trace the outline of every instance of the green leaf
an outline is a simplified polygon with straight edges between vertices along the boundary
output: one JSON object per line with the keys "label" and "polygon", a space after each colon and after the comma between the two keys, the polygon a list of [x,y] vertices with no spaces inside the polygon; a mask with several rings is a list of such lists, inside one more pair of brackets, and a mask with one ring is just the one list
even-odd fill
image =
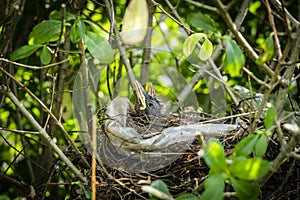
{"label": "green leaf", "polygon": [[221,199],[219,200],[223,199],[223,194],[225,186],[224,179],[221,174],[213,174],[215,175],[210,175],[204,182],[205,191],[203,192],[201,196],[201,200],[212,199],[216,200]]}
{"label": "green leaf", "polygon": [[11,60],[13,61],[22,59],[30,56],[31,55],[41,47],[43,46],[41,45],[33,44],[35,45],[26,45],[19,48],[14,51],[11,56]]}
{"label": "green leaf", "polygon": [[84,36],[84,40],[87,47],[92,56],[98,59],[103,63],[109,64],[110,63],[114,60],[114,54],[112,49],[110,45],[107,40],[95,33],[91,32],[87,32],[86,36],[85,34]]}
{"label": "green leaf", "polygon": [[192,14],[190,19],[189,20],[190,24],[195,27],[199,28],[203,30],[210,31],[217,31],[216,27],[216,23],[208,16],[204,15],[200,12],[197,13],[193,14]]}
{"label": "green leaf", "polygon": [[255,146],[258,139],[258,135],[248,135],[248,136],[244,138],[239,142],[238,143],[235,147],[233,153],[234,156],[247,156],[253,151]]}
{"label": "green leaf", "polygon": [[47,47],[46,44],[42,49],[40,56],[40,60],[43,65],[46,65],[50,63],[51,59],[51,53]]}
{"label": "green leaf", "polygon": [[258,140],[255,146],[255,155],[258,156],[262,156],[266,153],[268,145],[267,137],[264,135],[260,135]]}
{"label": "green leaf", "polygon": [[270,163],[267,161],[263,160],[260,158],[250,158],[243,160],[239,160],[235,161],[229,166],[229,170],[232,176],[233,177],[237,177],[244,180],[249,180],[251,181],[259,178],[263,176],[269,171],[270,167]]}
{"label": "green leaf", "polygon": [[70,32],[70,38],[73,43],[75,43],[79,42],[79,40],[83,38],[85,33],[86,28],[84,22],[80,20],[76,22],[72,25]]}
{"label": "green leaf", "polygon": [[258,59],[256,61],[257,64],[260,65],[265,64],[263,63],[267,62],[272,59],[272,58],[274,54],[274,46],[273,35],[274,35],[273,33],[269,35],[269,36],[261,46],[262,53],[260,54]]}
{"label": "green leaf", "polygon": [[103,31],[98,25],[91,21],[87,20],[83,20],[83,21],[91,26],[92,31],[99,34],[103,32]]}
{"label": "green leaf", "polygon": [[276,109],[272,106],[273,107],[269,107],[266,113],[266,115],[264,121],[265,126],[266,130],[270,128],[274,123],[276,118]]}
{"label": "green leaf", "polygon": [[185,194],[181,195],[175,198],[175,200],[198,200],[197,196],[196,196],[192,194]]}
{"label": "green leaf", "polygon": [[202,45],[201,50],[200,48],[199,58],[204,61],[211,57],[213,50],[213,46],[211,42],[207,39],[205,39],[204,43]]}
{"label": "green leaf", "polygon": [[[169,190],[166,184],[161,180],[156,180],[152,182],[151,185],[153,188],[157,189],[162,192],[166,194],[167,195],[169,195]],[[154,200],[158,199],[150,194],[150,199]]]}
{"label": "green leaf", "polygon": [[220,172],[225,170],[227,165],[226,166],[226,161],[225,156],[224,149],[220,142],[217,139],[211,138],[205,147],[205,155],[204,159],[207,165],[215,172]]}
{"label": "green leaf", "polygon": [[[57,10],[56,10],[52,12],[51,11],[49,18],[51,20],[57,20],[61,21],[62,17],[62,12]],[[65,21],[75,20],[76,19],[75,15],[71,14],[73,13],[67,12],[66,13],[65,18],[64,16]]]}
{"label": "green leaf", "polygon": [[238,180],[231,178],[230,180],[238,198],[241,199],[247,199],[252,200],[257,199],[257,198],[259,194],[259,187],[256,185],[252,183],[246,181]]}
{"label": "green leaf", "polygon": [[48,42],[52,42],[58,40],[61,30],[61,21],[55,20],[45,20],[47,21],[43,21],[35,26],[29,36],[29,44],[43,44]]}
{"label": "green leaf", "polygon": [[228,38],[226,39],[225,40],[225,46],[224,63],[224,70],[225,72],[230,74],[230,76],[235,77],[240,75],[240,72],[242,68],[245,63],[245,58],[243,53],[241,49],[233,39]]}
{"label": "green leaf", "polygon": [[[183,45],[183,53],[186,57],[190,57],[194,53],[196,45],[198,44],[200,48],[200,51],[198,57],[202,60],[207,60],[211,55],[213,50],[213,46],[211,42],[207,39],[207,35],[202,33],[196,33],[186,38]],[[204,41],[202,45],[199,43],[201,40],[205,40]]]}

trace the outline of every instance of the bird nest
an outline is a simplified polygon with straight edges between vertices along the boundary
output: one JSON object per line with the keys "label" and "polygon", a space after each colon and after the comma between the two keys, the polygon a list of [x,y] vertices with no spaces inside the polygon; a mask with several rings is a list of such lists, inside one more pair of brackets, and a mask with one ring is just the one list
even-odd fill
{"label": "bird nest", "polygon": [[[231,154],[235,146],[247,133],[247,123],[242,127],[229,131],[222,131],[217,133],[215,126],[219,126],[223,128],[219,122],[211,126],[210,132],[200,126],[202,122],[195,122],[198,116],[193,110],[183,114],[183,119],[179,122],[177,117],[164,117],[151,123],[144,118],[131,112],[132,107],[128,99],[122,98],[117,98],[108,106],[102,117],[99,121],[98,140],[98,153],[100,158],[99,163],[101,167],[97,167],[97,199],[148,199],[148,194],[142,191],[141,187],[159,179],[166,183],[172,196],[174,197],[187,193],[199,194],[204,190],[203,183],[208,175],[209,169],[199,155],[201,148],[199,141],[194,139],[195,133],[202,132],[206,138],[213,137],[218,137],[224,147],[226,156]],[[289,174],[299,174],[298,170],[300,166],[300,162],[292,163],[288,161],[281,168],[281,172],[280,177],[276,176],[269,180],[270,184],[266,183],[262,191],[266,196],[273,197],[275,187],[277,187],[278,195],[296,191],[297,186],[292,182],[288,184]],[[266,159],[273,160],[279,152],[279,143],[276,138],[272,138],[273,142],[270,143]],[[180,130],[183,127],[189,127],[194,138],[189,141],[178,136],[176,130]],[[189,143],[179,151],[175,148],[167,148],[163,154],[164,148],[172,144],[179,147],[181,141]],[[151,145],[148,141],[152,138],[172,138],[163,143],[161,140]],[[78,194],[79,189],[74,186],[72,196],[73,192],[77,198],[84,197],[84,194]],[[139,142],[148,145],[148,148],[138,145]],[[164,156],[169,153],[173,158]],[[172,120],[168,124],[163,120]],[[228,187],[225,191],[232,191]],[[86,176],[90,176],[88,170]],[[171,161],[166,163],[166,159]],[[176,136],[173,138],[171,133]],[[159,130],[158,133],[153,133]]]}
{"label": "bird nest", "polygon": [[101,121],[101,125],[102,129],[98,131],[99,144],[98,152],[99,158],[103,163],[112,168],[122,169],[129,173],[148,172],[157,170],[169,165],[186,153],[195,139],[195,135],[201,133],[205,138],[218,137],[228,134],[238,127],[235,125],[215,123],[206,124],[202,122],[209,116],[200,112],[190,111],[183,112],[166,116],[137,115],[134,111],[133,107],[127,98],[116,98],[108,106],[104,115],[105,120]]}

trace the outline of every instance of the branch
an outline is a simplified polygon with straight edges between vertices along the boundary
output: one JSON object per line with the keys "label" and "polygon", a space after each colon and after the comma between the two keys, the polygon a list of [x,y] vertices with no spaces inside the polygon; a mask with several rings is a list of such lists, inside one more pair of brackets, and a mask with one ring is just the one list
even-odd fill
{"label": "branch", "polygon": [[299,126],[297,130],[289,130],[292,132],[292,136],[288,143],[287,143],[282,146],[279,154],[272,163],[270,172],[263,177],[256,181],[260,186],[264,185],[269,179],[279,168],[289,156],[292,150],[295,146],[299,144],[300,140],[300,131]]}
{"label": "branch", "polygon": [[[225,7],[220,0],[214,0],[213,2],[215,3],[218,8],[220,12],[220,14],[227,26],[233,34],[239,43],[243,48],[250,58],[252,60],[255,62],[259,56],[257,54],[238,29],[239,29],[235,23],[232,20],[230,16],[226,10]],[[265,64],[264,64],[260,66],[271,78],[274,74],[274,72]]]}
{"label": "branch", "polygon": [[6,86],[0,86],[0,91],[10,98],[10,99],[19,109],[22,113],[29,121],[35,129],[37,129],[40,134],[49,144],[53,149],[66,164],[80,179],[81,181],[86,182],[86,177],[84,177],[81,173],[73,164],[61,150],[51,138],[45,130],[45,129],[40,126],[39,124],[33,117],[26,109],[23,105],[14,95]]}
{"label": "branch", "polygon": [[89,164],[77,147],[70,136],[64,128],[62,124],[59,121],[42,101],[33,94],[27,87],[17,80],[16,80],[14,76],[13,76],[1,67],[0,66],[0,70],[3,72],[13,80],[20,86],[35,100],[40,104],[42,108],[46,110],[47,112],[51,117],[57,124],[58,126],[62,131],[64,135],[68,140],[76,152],[84,162],[87,165],[85,166],[89,166]]}
{"label": "branch", "polygon": [[[123,61],[126,68],[129,81],[130,84],[134,91],[135,89],[136,91],[136,87],[134,83],[135,79],[132,68],[130,64],[130,62],[127,56],[126,55],[126,50],[121,40],[120,34],[118,28],[115,23],[113,23],[113,27],[115,34],[117,45],[118,48]],[[110,5],[110,4],[109,0],[104,0],[107,11],[108,9],[108,14],[111,21],[113,21],[113,17],[111,13],[112,13],[113,5]]]}
{"label": "branch", "polygon": [[150,61],[151,53],[151,44],[152,36],[153,28],[152,30],[153,24],[152,26],[153,20],[154,7],[152,3],[148,2],[148,13],[149,11],[148,17],[149,15],[148,22],[148,26],[147,33],[144,40],[145,40],[144,44],[145,44],[142,56],[142,65],[140,73],[140,81],[142,85],[145,85],[149,75],[149,68],[151,60]]}
{"label": "branch", "polygon": [[[192,90],[194,86],[199,80],[201,76],[203,76],[204,73],[208,68],[210,64],[213,68],[215,66],[214,61],[215,60],[220,56],[222,49],[222,43],[219,43],[215,49],[211,57],[210,59],[209,57],[209,62],[207,62],[199,68],[195,75],[194,75],[190,81],[185,87],[182,91],[178,98],[180,100],[183,102],[188,96],[189,92],[192,91]],[[238,29],[239,29],[242,23],[245,18],[250,0],[245,0],[242,5],[239,13],[236,18],[234,23],[235,23]],[[227,92],[231,89],[226,85],[226,81],[222,81],[222,83],[225,83],[225,88],[227,91]],[[222,74],[218,73],[217,76],[220,80],[223,80]],[[231,98],[235,99],[233,95],[229,91]],[[234,99],[233,101],[236,103]],[[231,33],[230,36],[231,38]]]}
{"label": "branch", "polygon": [[55,66],[59,66],[57,65],[70,61],[67,59],[65,59],[61,61],[47,65],[43,66],[37,66],[27,65],[20,63],[19,63],[12,61],[9,60],[4,58],[0,58],[0,61],[2,61],[22,67],[34,70],[38,70],[45,69]]}
{"label": "branch", "polygon": [[279,0],[271,0],[271,2],[276,9],[277,9],[278,13],[286,12],[285,13],[288,17],[290,21],[291,19],[292,24],[296,27],[299,27],[300,26],[300,22],[295,19],[287,10],[288,9],[284,8]]}
{"label": "branch", "polygon": [[295,46],[292,50],[289,60],[290,61],[295,64],[288,67],[287,68],[282,77],[288,84],[286,87],[280,87],[278,93],[276,97],[275,105],[277,116],[281,116],[279,115],[281,114],[283,109],[284,103],[283,103],[286,98],[286,94],[288,93],[289,87],[291,85],[293,76],[294,76],[294,72],[297,64],[294,62],[298,59],[300,51],[300,27],[299,27],[296,32],[295,35],[296,38],[291,42],[291,44],[295,44]]}
{"label": "branch", "polygon": [[274,40],[277,53],[279,60],[282,56],[282,54],[280,44],[278,37],[278,33],[275,25],[274,19],[273,17],[271,8],[269,3],[268,0],[265,0],[265,4],[267,9],[269,20],[271,26],[274,34]]}

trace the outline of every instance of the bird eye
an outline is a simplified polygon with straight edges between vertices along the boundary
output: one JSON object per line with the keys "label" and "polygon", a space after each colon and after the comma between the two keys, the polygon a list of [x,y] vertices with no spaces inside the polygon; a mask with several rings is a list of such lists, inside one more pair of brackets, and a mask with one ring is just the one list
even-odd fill
{"label": "bird eye", "polygon": [[149,102],[148,105],[149,108],[153,108],[154,106],[155,105],[151,102]]}

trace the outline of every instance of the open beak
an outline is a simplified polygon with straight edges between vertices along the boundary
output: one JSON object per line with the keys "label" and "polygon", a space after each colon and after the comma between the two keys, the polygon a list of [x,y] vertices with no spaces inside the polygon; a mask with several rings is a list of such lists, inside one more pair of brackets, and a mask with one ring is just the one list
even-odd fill
{"label": "open beak", "polygon": [[135,95],[136,93],[136,97],[138,102],[139,110],[145,110],[147,106],[146,105],[145,92],[144,88],[142,86],[139,82],[135,80],[134,85],[135,83],[136,88]]}

